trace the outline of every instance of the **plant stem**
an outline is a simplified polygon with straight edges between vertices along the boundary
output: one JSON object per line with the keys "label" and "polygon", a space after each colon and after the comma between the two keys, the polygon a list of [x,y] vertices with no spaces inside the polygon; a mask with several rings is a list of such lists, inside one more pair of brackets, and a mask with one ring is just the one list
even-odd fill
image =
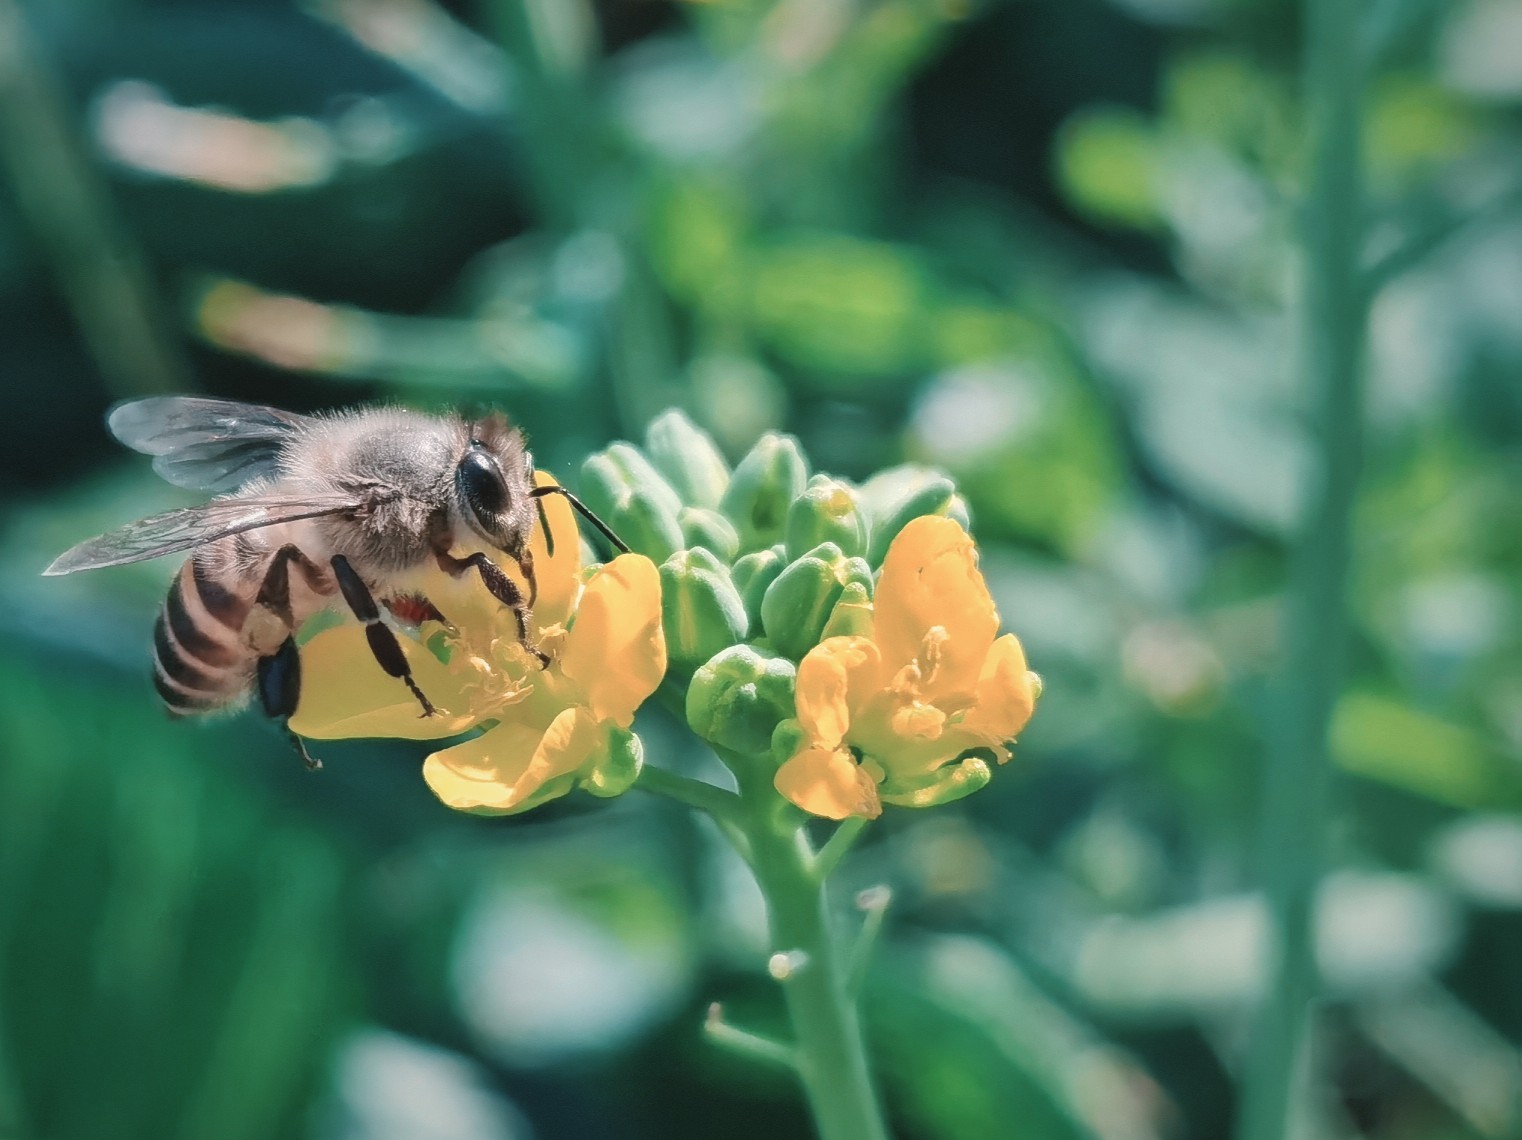
{"label": "plant stem", "polygon": [[1464,209],[1454,208],[1452,212],[1409,235],[1403,243],[1367,266],[1365,273],[1366,288],[1372,295],[1441,249],[1446,243],[1522,206],[1522,185],[1514,185]]}
{"label": "plant stem", "polygon": [[792,1049],[786,1045],[739,1028],[724,1020],[722,1008],[718,1003],[713,1003],[710,1007],[708,1016],[704,1024],[704,1030],[710,1041],[741,1055],[796,1072],[797,1061]]}
{"label": "plant stem", "polygon": [[[887,1133],[873,1086],[859,1017],[847,987],[843,962],[828,917],[824,879],[816,872],[813,852],[797,822],[781,822],[779,799],[768,779],[741,778],[741,797],[747,808],[745,829],[750,839],[753,868],[767,905],[773,953],[788,956],[798,963],[779,978],[795,1036],[795,1062],[821,1140],[885,1140]],[[739,772],[755,772],[755,763],[735,766]]]}
{"label": "plant stem", "polygon": [[815,869],[821,879],[827,878],[847,852],[859,837],[869,821],[861,817],[851,817],[839,824],[835,831],[823,845],[815,859]]}
{"label": "plant stem", "polygon": [[711,784],[646,764],[640,771],[636,786],[643,790],[662,795],[703,811],[721,820],[737,821],[741,801],[734,793]]}
{"label": "plant stem", "polygon": [[888,887],[880,885],[862,892],[857,897],[857,908],[863,912],[862,924],[850,949],[847,973],[848,993],[855,997],[864,983],[874,950],[881,934],[892,897]]}
{"label": "plant stem", "polygon": [[1284,1140],[1301,1090],[1302,1063],[1319,984],[1315,952],[1314,908],[1322,867],[1332,791],[1326,735],[1343,673],[1347,629],[1346,588],[1351,552],[1351,519],[1361,462],[1362,375],[1368,296],[1358,271],[1364,224],[1361,173],[1361,107],[1364,84],[1358,49],[1360,0],[1305,0],[1306,55],[1305,94],[1309,125],[1311,165],[1305,214],[1306,283],[1302,298],[1304,367],[1318,406],[1319,478],[1294,557],[1286,615],[1281,730],[1272,742],[1264,778],[1263,861],[1273,922],[1270,983],[1254,1029],[1237,1132],[1245,1140]]}
{"label": "plant stem", "polygon": [[80,143],[63,88],[16,0],[0,0],[0,173],[13,184],[17,207],[50,261],[59,286],[79,326],[82,337],[111,389],[119,396],[188,389],[188,370],[178,343],[158,309],[153,284],[138,249],[116,223],[108,190]]}

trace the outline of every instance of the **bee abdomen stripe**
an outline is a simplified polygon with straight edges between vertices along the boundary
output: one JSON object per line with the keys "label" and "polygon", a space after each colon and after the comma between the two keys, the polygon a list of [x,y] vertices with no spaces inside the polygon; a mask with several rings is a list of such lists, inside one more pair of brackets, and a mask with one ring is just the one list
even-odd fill
{"label": "bee abdomen stripe", "polygon": [[187,656],[175,643],[171,636],[170,623],[166,620],[167,604],[154,627],[154,657],[159,670],[170,680],[191,693],[214,694],[223,689],[226,675],[224,670],[208,667]]}
{"label": "bee abdomen stripe", "polygon": [[208,573],[195,558],[190,558],[176,583],[182,583],[206,612],[224,626],[235,632],[240,631],[251,607],[251,601],[229,590]]}
{"label": "bee abdomen stripe", "polygon": [[[238,656],[236,648],[223,640],[208,634],[194,618],[186,606],[182,584],[185,578],[183,574],[172,583],[163,608],[174,641],[185,656],[205,665],[215,667],[231,664]],[[196,588],[192,580],[190,590]]]}
{"label": "bee abdomen stripe", "polygon": [[154,688],[172,715],[180,716],[209,711],[226,703],[227,697],[221,694],[196,694],[182,689],[166,676],[161,666],[155,661],[152,676]]}

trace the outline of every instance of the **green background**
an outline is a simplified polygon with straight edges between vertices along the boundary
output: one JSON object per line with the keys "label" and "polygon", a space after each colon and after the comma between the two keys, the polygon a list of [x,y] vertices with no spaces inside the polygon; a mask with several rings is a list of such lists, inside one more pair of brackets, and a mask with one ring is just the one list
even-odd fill
{"label": "green background", "polygon": [[[886,882],[895,899],[863,1002],[893,1127],[912,1138],[1199,1138],[1229,1135],[1262,962],[1260,886],[1283,851],[1257,829],[1265,746],[1277,729],[1278,632],[1297,508],[1316,478],[1297,349],[1295,209],[1307,169],[1298,6],[1278,0],[602,0],[216,2],[0,0],[0,764],[0,1139],[458,1140],[808,1135],[790,1083],[713,1048],[699,1031],[710,1000],[747,1029],[781,1031],[756,891],[711,830],[664,800],[572,798],[509,821],[451,816],[417,776],[425,745],[327,744],[314,777],[255,715],[199,725],[166,721],[147,681],[148,634],[174,560],[57,580],[38,573],[64,547],[121,522],[190,501],[109,440],[101,417],[113,399],[192,390],[310,410],[388,398],[426,408],[502,406],[527,430],[539,462],[572,485],[585,454],[679,404],[735,458],[767,427],[795,432],[818,468],[856,479],[906,459],[949,470],[968,498],[990,588],[1047,689],[1013,762],[971,800],[925,813],[890,809],[844,865],[839,895]],[[1320,937],[1326,985],[1304,1112],[1323,1137],[1431,1140],[1522,1135],[1522,79],[1522,5],[1513,0],[1369,0],[1364,125],[1372,301],[1364,478],[1355,516],[1349,669],[1330,732],[1337,777]],[[639,722],[652,761],[712,775],[688,734],[653,711]]]}

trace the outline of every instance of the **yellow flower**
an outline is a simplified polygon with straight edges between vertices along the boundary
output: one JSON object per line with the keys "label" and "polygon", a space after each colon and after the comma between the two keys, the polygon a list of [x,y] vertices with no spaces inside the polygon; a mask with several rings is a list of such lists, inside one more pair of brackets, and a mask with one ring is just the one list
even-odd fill
{"label": "yellow flower", "polygon": [[[636,708],[657,689],[666,668],[658,570],[642,555],[623,555],[596,569],[583,586],[576,521],[563,497],[549,496],[544,503],[556,544],[552,557],[537,526],[531,541],[539,593],[529,624],[529,641],[552,657],[546,669],[520,645],[513,613],[490,596],[474,572],[453,580],[442,572],[430,574],[422,590],[454,628],[425,622],[418,640],[400,639],[417,684],[438,710],[434,717],[420,717],[417,700],[374,661],[361,626],[348,624],[321,632],[302,648],[304,689],[291,729],[313,738],[392,737],[425,740],[447,738],[482,726],[486,730],[472,739],[429,755],[424,764],[425,781],[448,807],[481,814],[517,813],[580,786],[604,796],[624,790],[639,769],[641,744],[629,730]],[[517,579],[517,568],[508,562],[502,568]],[[554,482],[541,471],[539,485]],[[438,644],[444,659],[429,650]]]}
{"label": "yellow flower", "polygon": [[983,758],[963,755],[973,749],[990,751],[1001,763],[1009,759],[1008,745],[1031,717],[1040,687],[1014,634],[997,637],[999,617],[977,565],[977,548],[958,522],[932,515],[910,521],[887,549],[866,636],[831,636],[804,656],[797,672],[796,703],[800,743],[776,773],[775,786],[790,801],[812,814],[835,819],[879,816],[883,802],[921,807],[955,798],[986,784],[990,770]]}

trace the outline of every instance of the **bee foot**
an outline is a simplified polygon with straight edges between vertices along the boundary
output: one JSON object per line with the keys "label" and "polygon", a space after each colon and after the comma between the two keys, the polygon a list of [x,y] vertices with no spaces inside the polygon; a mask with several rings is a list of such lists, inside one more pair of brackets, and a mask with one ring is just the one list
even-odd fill
{"label": "bee foot", "polygon": [[407,676],[403,678],[409,689],[419,702],[422,708],[419,719],[431,717],[437,714],[437,710],[411,677]]}
{"label": "bee foot", "polygon": [[307,771],[313,772],[323,769],[322,761],[313,757],[306,748],[304,740],[287,726],[285,730],[287,736],[299,753]]}
{"label": "bee foot", "polygon": [[551,656],[536,648],[530,648],[530,652],[537,658],[540,664],[541,670],[547,670],[551,662]]}

